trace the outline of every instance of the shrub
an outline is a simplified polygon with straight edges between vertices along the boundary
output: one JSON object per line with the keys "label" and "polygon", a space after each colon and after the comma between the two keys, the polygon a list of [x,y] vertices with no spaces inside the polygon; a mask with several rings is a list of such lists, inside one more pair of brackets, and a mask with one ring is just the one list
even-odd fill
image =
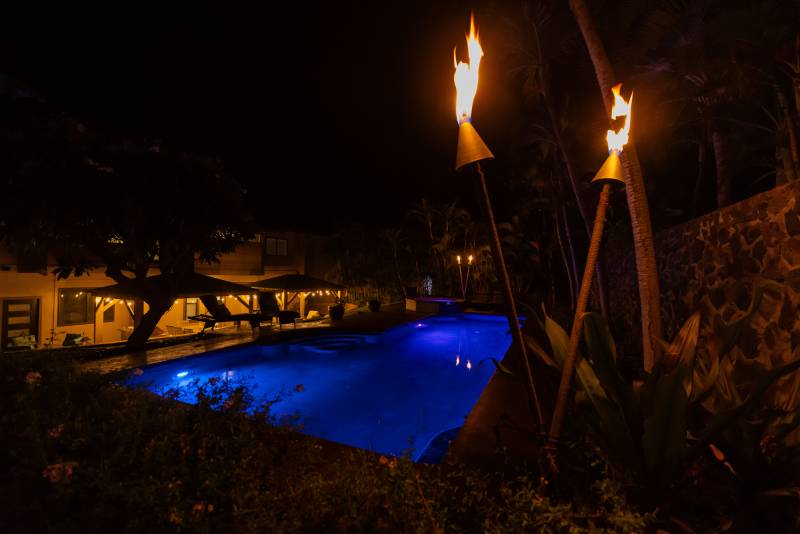
{"label": "shrub", "polygon": [[0,359],[2,403],[0,407],[0,524],[16,532],[142,532],[146,531],[245,532],[345,531],[349,532],[540,531],[641,531],[649,516],[633,511],[621,496],[620,486],[600,476],[577,495],[552,495],[533,470],[508,462],[496,470],[482,470],[452,463],[429,467],[321,442],[272,423],[268,403],[257,403],[244,384],[221,381],[195,385],[196,404],[185,404],[141,390],[118,386],[110,377],[75,373],[64,357],[27,355]]}

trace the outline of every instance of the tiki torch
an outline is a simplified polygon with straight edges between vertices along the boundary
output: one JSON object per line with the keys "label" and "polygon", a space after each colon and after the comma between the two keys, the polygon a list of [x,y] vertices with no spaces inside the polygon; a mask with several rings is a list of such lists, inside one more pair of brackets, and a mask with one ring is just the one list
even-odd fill
{"label": "tiki torch", "polygon": [[467,260],[466,278],[464,275],[462,268],[462,262],[460,254],[456,256],[458,270],[459,272],[460,283],[460,287],[462,294],[462,299],[466,300],[466,293],[468,288],[470,272],[472,263],[474,258],[472,254],[469,254]]}
{"label": "tiki torch", "polygon": [[470,31],[467,40],[469,63],[457,61],[455,48],[454,55],[456,98],[456,115],[459,128],[456,162],[457,171],[469,166],[475,169],[480,199],[491,235],[490,240],[496,270],[502,284],[506,303],[508,323],[514,340],[518,347],[527,373],[529,391],[532,408],[540,428],[543,426],[543,418],[531,372],[524,340],[521,330],[510,281],[505,264],[500,240],[495,221],[481,161],[495,158],[492,153],[480,137],[471,122],[471,116],[473,101],[477,91],[479,67],[483,53],[474,24],[474,16],[471,16]]}
{"label": "tiki torch", "polygon": [[628,140],[631,123],[631,107],[632,97],[626,102],[620,95],[621,83],[612,88],[614,99],[611,115],[612,120],[625,116],[624,125],[618,131],[608,130],[607,139],[609,154],[606,160],[591,182],[602,184],[587,257],[570,335],[567,355],[562,371],[559,388],[549,434],[548,447],[550,451],[551,468],[556,469],[554,451],[561,433],[573,373],[583,326],[583,319],[587,306],[604,228],[606,211],[612,186],[618,183],[624,184],[620,155]]}

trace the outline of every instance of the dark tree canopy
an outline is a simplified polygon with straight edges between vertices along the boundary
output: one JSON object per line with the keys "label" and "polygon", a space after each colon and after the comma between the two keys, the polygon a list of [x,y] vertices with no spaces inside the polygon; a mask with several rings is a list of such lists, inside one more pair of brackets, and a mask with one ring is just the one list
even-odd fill
{"label": "dark tree canopy", "polygon": [[[164,147],[156,143],[137,143],[96,132],[79,122],[54,113],[37,101],[25,98],[6,98],[0,104],[4,118],[0,154],[3,194],[0,200],[0,236],[10,248],[22,252],[50,251],[55,254],[57,276],[81,275],[93,268],[103,268],[107,276],[118,282],[144,279],[153,266],[165,274],[177,275],[193,271],[195,260],[209,263],[218,261],[220,254],[231,251],[252,233],[250,217],[244,205],[244,189],[225,173],[219,161]],[[143,285],[142,299],[149,304],[151,317],[141,323],[155,325],[175,295],[149,294]],[[132,335],[135,341],[151,331]]]}

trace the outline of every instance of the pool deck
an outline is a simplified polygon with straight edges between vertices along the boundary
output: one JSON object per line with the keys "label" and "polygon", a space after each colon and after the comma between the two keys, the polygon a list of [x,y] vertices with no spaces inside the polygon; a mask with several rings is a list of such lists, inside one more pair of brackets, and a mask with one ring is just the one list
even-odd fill
{"label": "pool deck", "polygon": [[170,345],[85,360],[78,363],[77,367],[80,371],[105,373],[116,372],[166,361],[178,359],[220,349],[252,343],[272,344],[319,333],[348,332],[381,332],[398,325],[424,318],[430,314],[411,313],[389,308],[376,313],[366,312],[357,312],[346,315],[342,320],[332,322],[328,320],[311,323],[299,324],[296,328],[284,326],[281,331],[276,327],[261,327],[259,332],[253,332],[249,326],[223,328],[215,330],[215,335],[206,337],[190,337],[184,342],[180,342]]}

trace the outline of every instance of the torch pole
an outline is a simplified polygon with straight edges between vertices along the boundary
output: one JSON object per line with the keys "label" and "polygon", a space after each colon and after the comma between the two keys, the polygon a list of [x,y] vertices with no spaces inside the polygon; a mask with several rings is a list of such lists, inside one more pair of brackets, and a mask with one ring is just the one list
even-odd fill
{"label": "torch pole", "polygon": [[471,261],[468,265],[464,284],[463,297],[465,301],[466,299],[466,294],[468,289],[470,277]]}
{"label": "torch pole", "polygon": [[464,279],[462,270],[462,266],[459,259],[458,266],[459,275],[460,283],[460,289],[462,293],[462,298],[463,298],[465,294],[464,285]]}
{"label": "torch pole", "polygon": [[505,264],[500,240],[494,218],[485,178],[480,162],[475,163],[480,186],[480,198],[491,233],[490,243],[497,273],[501,280],[507,307],[507,317],[513,340],[517,345],[527,373],[529,394],[532,406],[539,428],[543,428],[544,424],[542,413],[532,375],[524,340],[520,326],[514,298],[509,277]]}
{"label": "torch pole", "polygon": [[605,221],[605,216],[611,190],[611,183],[606,182],[602,188],[598,204],[587,258],[582,279],[570,336],[566,360],[563,367],[554,411],[551,423],[547,448],[551,467],[553,471],[557,471],[557,465],[555,455],[556,446],[560,437],[579,345],[583,327],[583,319],[588,303],[594,273],[601,244]]}

